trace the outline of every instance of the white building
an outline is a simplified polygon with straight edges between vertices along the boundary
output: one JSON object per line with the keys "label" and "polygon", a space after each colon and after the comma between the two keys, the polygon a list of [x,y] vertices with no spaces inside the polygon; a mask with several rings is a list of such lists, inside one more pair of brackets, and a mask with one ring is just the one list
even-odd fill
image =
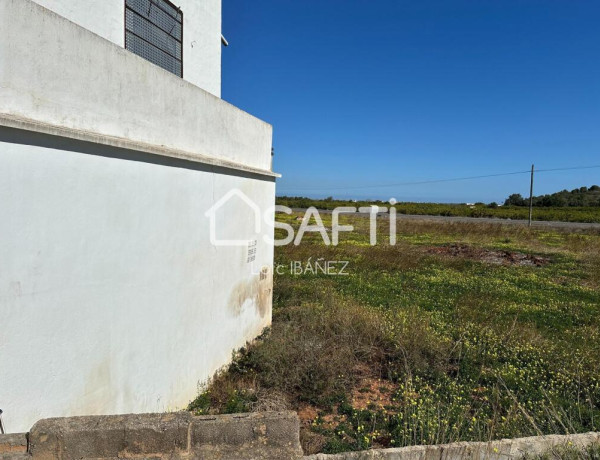
{"label": "white building", "polygon": [[[178,410],[197,395],[197,386],[230,360],[233,351],[255,337],[271,322],[272,261],[272,229],[254,216],[274,204],[276,174],[271,171],[272,127],[220,99],[221,0],[178,0],[178,7],[165,0],[0,0],[0,409],[8,432],[26,431],[42,417]],[[220,239],[242,241],[237,245],[215,245],[210,242],[211,218]]]}

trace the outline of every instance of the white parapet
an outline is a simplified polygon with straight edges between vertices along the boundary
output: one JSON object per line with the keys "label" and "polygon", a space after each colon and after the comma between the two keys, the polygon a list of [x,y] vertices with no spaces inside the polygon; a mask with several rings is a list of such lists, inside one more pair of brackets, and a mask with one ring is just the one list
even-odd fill
{"label": "white parapet", "polygon": [[223,159],[259,169],[270,170],[272,131],[271,126],[192,84],[173,75],[109,41],[29,0],[0,0],[0,111],[5,114],[63,127],[155,145]]}

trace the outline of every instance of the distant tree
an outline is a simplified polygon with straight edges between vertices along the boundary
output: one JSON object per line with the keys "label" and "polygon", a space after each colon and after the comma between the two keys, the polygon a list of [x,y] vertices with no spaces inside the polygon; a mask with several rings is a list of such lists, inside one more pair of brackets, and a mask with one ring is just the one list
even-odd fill
{"label": "distant tree", "polygon": [[527,203],[521,194],[511,194],[505,201],[504,205],[507,206],[526,206]]}
{"label": "distant tree", "polygon": [[488,207],[493,209],[498,208],[498,203],[494,202],[491,202],[488,206]]}
{"label": "distant tree", "polygon": [[[556,193],[537,196],[533,196],[533,206],[540,207],[597,207],[600,202],[600,186],[594,184],[593,186],[576,188],[570,191],[565,189]],[[514,194],[509,196],[505,203],[506,205],[521,206],[527,206],[530,201],[519,194]]]}
{"label": "distant tree", "polygon": [[[560,207],[567,206],[570,200],[568,200],[561,194],[554,194],[552,195],[545,195],[537,200],[534,204],[537,206],[550,207]],[[573,197],[571,200],[574,200]]]}

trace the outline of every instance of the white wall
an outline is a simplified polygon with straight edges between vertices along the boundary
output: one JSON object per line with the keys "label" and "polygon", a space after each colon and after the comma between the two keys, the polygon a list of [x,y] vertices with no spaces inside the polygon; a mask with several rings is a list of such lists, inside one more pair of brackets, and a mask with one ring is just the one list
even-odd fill
{"label": "white wall", "polygon": [[[221,0],[177,0],[176,4],[182,9],[184,17],[183,55],[184,67],[184,79],[220,98],[221,87]],[[85,28],[124,48],[124,16],[125,0],[33,0],[39,4],[80,25]]]}
{"label": "white wall", "polygon": [[[183,408],[196,394],[197,384],[230,360],[232,350],[243,345],[270,323],[273,248],[260,237],[273,229],[254,230],[254,218],[246,203],[236,198],[227,204],[229,220],[219,213],[218,223],[225,239],[258,240],[257,261],[247,264],[247,247],[214,247],[209,240],[209,221],[204,213],[232,188],[239,189],[263,209],[274,203],[275,185],[270,170],[271,126],[29,0],[0,0],[0,127],[0,144],[0,407],[9,432],[27,431],[38,418],[71,415],[164,411]],[[83,5],[93,11],[98,4],[112,5],[112,0],[46,1],[64,7],[64,14],[82,14]],[[204,8],[210,0],[187,0],[189,10]],[[102,145],[136,146],[147,155]],[[164,158],[170,148],[189,162]],[[108,26],[97,32],[117,41]],[[269,272],[263,280],[257,273],[264,267]],[[229,170],[209,165],[228,163]],[[194,14],[184,13],[188,22]]]}
{"label": "white wall", "polygon": [[39,4],[74,22],[100,36],[124,48],[124,18],[125,0],[81,0],[77,1],[69,0],[32,0]]}
{"label": "white wall", "polygon": [[[17,143],[6,135],[7,127],[0,130],[0,395],[3,418],[10,432],[27,431],[40,417],[162,411],[184,408],[197,393],[197,384],[230,360],[232,350],[242,346],[271,322],[271,273],[263,282],[254,273],[267,266],[272,274],[273,248],[261,239],[261,234],[273,234],[263,225],[260,234],[255,234],[251,210],[237,197],[226,204],[219,216],[219,235],[259,241],[256,263],[247,263],[247,247],[213,247],[209,241],[209,219],[203,214],[232,188],[239,188],[264,209],[274,204],[274,182],[166,166]],[[34,143],[31,133],[24,132],[25,142]]]}
{"label": "white wall", "polygon": [[1,0],[0,8],[0,109],[3,113],[31,119],[41,122],[183,150],[190,152],[221,158],[247,166],[266,170],[270,169],[272,130],[271,126],[168,72],[27,0]]}
{"label": "white wall", "polygon": [[181,7],[184,15],[183,46],[184,79],[217,96],[221,97],[221,59],[222,45],[221,41],[222,23],[221,0],[176,0],[176,4]]}

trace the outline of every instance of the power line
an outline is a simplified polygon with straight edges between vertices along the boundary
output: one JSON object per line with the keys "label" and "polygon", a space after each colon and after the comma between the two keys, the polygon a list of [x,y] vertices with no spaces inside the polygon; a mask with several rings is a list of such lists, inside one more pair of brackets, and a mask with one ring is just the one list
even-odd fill
{"label": "power line", "polygon": [[[407,182],[403,182],[391,184],[377,184],[353,186],[335,187],[327,187],[321,188],[317,187],[309,188],[299,188],[287,189],[287,191],[305,191],[350,190],[377,188],[384,188],[404,186],[429,184],[449,182],[495,177],[524,174],[530,174],[530,170],[522,170],[524,171],[519,171],[473,176],[454,178]],[[600,165],[593,165],[591,166],[585,166],[569,167],[545,169],[539,169],[535,172],[547,172],[571,170],[591,169],[600,168]],[[284,188],[282,192],[286,191]]]}
{"label": "power line", "polygon": [[591,169],[600,168],[600,165],[594,165],[590,166],[586,166],[568,167],[561,168],[543,169],[539,169],[535,171],[537,172],[548,172],[557,171],[572,170]]}
{"label": "power line", "polygon": [[390,184],[385,184],[369,185],[350,187],[313,188],[309,189],[290,189],[293,190],[344,190],[348,189],[348,190],[372,188],[381,188],[401,186],[429,184],[435,183],[457,181],[503,176],[527,173],[529,171],[514,171],[516,172],[501,173],[466,177],[445,179],[440,179],[411,182],[406,182]]}

